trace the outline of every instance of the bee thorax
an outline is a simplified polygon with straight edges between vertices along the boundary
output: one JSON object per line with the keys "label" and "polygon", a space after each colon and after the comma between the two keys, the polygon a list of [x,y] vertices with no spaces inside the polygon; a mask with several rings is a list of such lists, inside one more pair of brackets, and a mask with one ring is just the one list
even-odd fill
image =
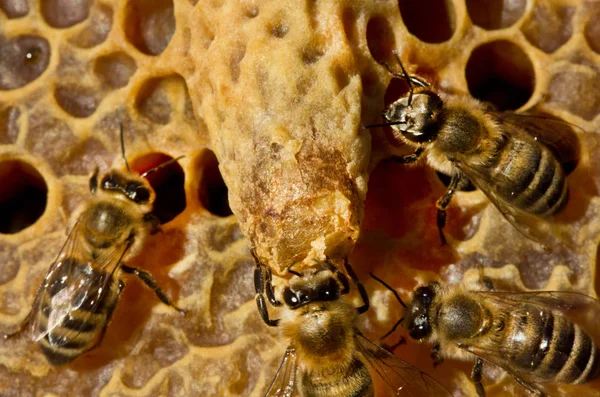
{"label": "bee thorax", "polygon": [[448,338],[453,340],[467,338],[471,338],[482,332],[482,325],[485,321],[485,314],[483,309],[478,302],[465,296],[458,295],[442,305],[437,318],[439,329],[443,331],[444,335]]}

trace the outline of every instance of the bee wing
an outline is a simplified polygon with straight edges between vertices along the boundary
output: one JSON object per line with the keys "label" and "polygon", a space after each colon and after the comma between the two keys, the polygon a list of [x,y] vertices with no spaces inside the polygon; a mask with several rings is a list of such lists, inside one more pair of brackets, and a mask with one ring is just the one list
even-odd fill
{"label": "bee wing", "polygon": [[387,351],[368,339],[360,333],[356,333],[356,342],[357,348],[371,367],[379,376],[392,390],[395,396],[413,397],[442,396],[451,396],[453,395],[434,379],[425,373]]}
{"label": "bee wing", "polygon": [[600,313],[600,301],[592,297],[581,293],[568,291],[546,291],[524,292],[488,291],[473,291],[483,299],[491,301],[508,309],[517,307],[521,307],[525,304],[534,305],[542,309],[548,310],[566,317],[583,328],[598,343],[600,343],[600,330],[597,324]]}
{"label": "bee wing", "polygon": [[522,234],[526,237],[547,247],[553,247],[557,245],[563,245],[569,247],[573,245],[571,239],[564,233],[549,219],[526,212],[506,202],[503,198],[498,195],[498,189],[507,184],[512,185],[513,181],[505,181],[502,176],[498,176],[492,181],[489,176],[489,172],[476,165],[461,162],[458,167],[473,183],[477,188],[481,190],[508,221]]}
{"label": "bee wing", "polygon": [[[78,220],[71,231],[61,251],[47,273],[37,295],[32,309],[33,317],[31,323],[32,339],[36,342],[47,336],[50,343],[55,346],[64,345],[81,333],[83,329],[87,327],[89,318],[96,314],[98,308],[108,290],[114,272],[130,245],[126,244],[109,249],[103,250],[97,258],[91,258],[82,244],[83,238],[83,227]],[[52,332],[59,327],[63,327],[64,332]]]}
{"label": "bee wing", "polygon": [[557,159],[561,164],[565,164],[578,161],[580,156],[580,143],[573,129],[579,129],[586,132],[579,127],[559,119],[548,116],[538,115],[532,112],[519,113],[505,112],[494,113],[498,121],[505,129],[520,131],[524,131],[546,146],[553,152]]}
{"label": "bee wing", "polygon": [[290,397],[296,394],[296,368],[297,370],[296,362],[297,356],[294,348],[288,347],[276,374],[265,396],[266,397]]}

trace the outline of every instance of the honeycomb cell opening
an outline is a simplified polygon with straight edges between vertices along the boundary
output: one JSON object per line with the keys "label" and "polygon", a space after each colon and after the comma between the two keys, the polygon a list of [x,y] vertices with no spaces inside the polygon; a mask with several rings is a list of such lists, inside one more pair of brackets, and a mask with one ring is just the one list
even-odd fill
{"label": "honeycomb cell opening", "polygon": [[396,48],[395,38],[393,30],[386,18],[379,16],[373,18],[368,22],[366,32],[367,46],[373,58],[380,64],[385,63],[392,53]]}
{"label": "honeycomb cell opening", "polygon": [[185,179],[185,175],[181,165],[170,156],[162,153],[151,153],[135,159],[131,164],[132,170],[141,174],[147,171],[162,166],[155,171],[150,173],[146,177],[156,194],[156,199],[154,203],[153,212],[158,218],[162,224],[169,222],[186,209],[186,198],[184,185]]}
{"label": "honeycomb cell opening", "polygon": [[476,25],[487,30],[492,30],[508,28],[520,19],[524,12],[527,4],[527,0],[504,1],[506,0],[466,0],[467,10],[472,22]]}
{"label": "honeycomb cell opening", "polygon": [[27,0],[0,0],[0,10],[4,11],[8,19],[13,19],[20,18],[26,16],[29,12],[29,5]]}
{"label": "honeycomb cell opening", "polygon": [[88,0],[77,1],[65,0],[41,0],[40,4],[41,12],[46,22],[49,25],[55,28],[67,28],[75,25],[87,19],[89,15],[92,1]]}
{"label": "honeycomb cell opening", "polygon": [[472,52],[466,68],[466,78],[469,90],[472,96],[478,99],[492,103],[498,110],[517,109],[526,103],[532,95],[535,82],[535,75],[531,61],[519,46],[509,41],[501,40],[481,45]]}
{"label": "honeycomb cell opening", "polygon": [[5,234],[15,234],[25,229],[33,224],[41,217],[45,210],[47,202],[48,187],[40,173],[31,165],[18,160],[5,160],[0,163],[0,185],[4,187],[0,192],[0,233]]}
{"label": "honeycomb cell opening", "polygon": [[447,0],[423,0],[419,1],[409,0],[399,0],[398,4],[403,21],[408,31],[422,41],[429,43],[441,43],[449,40],[453,35],[455,28],[455,23],[454,8],[451,2]]}
{"label": "honeycomb cell opening", "polygon": [[13,90],[24,86],[30,83],[36,79],[45,71],[49,64],[51,48],[49,43],[46,39],[39,36],[29,35],[24,35],[13,38],[9,40],[0,35],[0,90]]}
{"label": "honeycomb cell opening", "polygon": [[174,5],[172,0],[130,0],[127,5],[126,12],[126,16],[124,20],[124,28],[127,39],[141,52],[148,55],[159,55],[166,49],[175,31],[176,25],[174,13]]}
{"label": "honeycomb cell opening", "polygon": [[118,52],[100,57],[95,61],[94,68],[95,73],[106,86],[116,89],[121,88],[127,85],[131,77],[137,69],[137,66],[135,60],[124,52]]}
{"label": "honeycomb cell opening", "polygon": [[201,173],[199,191],[199,199],[204,208],[214,215],[221,217],[226,217],[232,215],[233,213],[229,205],[228,194],[228,189],[219,170],[219,163],[216,156],[212,151],[206,150],[200,160]]}

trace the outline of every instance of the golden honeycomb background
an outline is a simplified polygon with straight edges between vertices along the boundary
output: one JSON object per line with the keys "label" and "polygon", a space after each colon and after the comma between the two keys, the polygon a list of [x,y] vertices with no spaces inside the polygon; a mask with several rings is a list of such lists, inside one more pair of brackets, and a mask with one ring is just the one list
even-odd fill
{"label": "golden honeycomb background", "polygon": [[[185,319],[161,303],[136,280],[124,277],[127,285],[101,347],[62,368],[52,368],[26,334],[0,343],[0,396],[261,396],[271,379],[287,344],[258,317],[253,298],[251,243],[262,260],[280,275],[290,265],[325,254],[337,259],[348,256],[372,297],[373,307],[360,325],[375,341],[401,314],[391,295],[367,277],[371,270],[407,294],[417,283],[439,278],[452,283],[475,281],[474,265],[483,265],[491,278],[524,288],[572,289],[595,295],[598,252],[600,159],[594,137],[600,130],[600,2],[596,0],[305,0],[0,0],[0,333],[12,332],[27,314],[39,285],[63,242],[71,213],[89,197],[87,178],[94,168],[124,167],[118,142],[119,123],[124,125],[127,159],[138,172],[183,154],[186,158],[152,176],[164,232],[150,237],[142,253],[127,263],[149,270],[188,313]],[[395,65],[392,50],[397,50],[407,68],[446,92],[469,93],[502,109],[537,109],[579,126],[582,152],[577,168],[569,177],[572,198],[561,219],[576,236],[577,250],[548,252],[521,237],[477,191],[457,193],[449,209],[448,246],[440,248],[433,204],[445,188],[436,174],[425,166],[406,167],[381,160],[405,149],[392,142],[386,129],[364,130],[361,125],[380,122],[381,109],[407,90],[378,63]],[[468,378],[471,364],[448,360],[434,371],[427,346],[409,344],[395,350],[397,355],[431,374],[459,397],[475,395]],[[488,367],[484,382],[490,397],[522,390],[500,371]],[[598,395],[599,387],[576,388],[578,395]]]}

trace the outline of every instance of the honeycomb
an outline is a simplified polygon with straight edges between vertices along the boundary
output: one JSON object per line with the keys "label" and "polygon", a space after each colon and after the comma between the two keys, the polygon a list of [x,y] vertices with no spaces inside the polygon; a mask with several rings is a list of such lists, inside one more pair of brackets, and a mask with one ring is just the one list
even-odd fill
{"label": "honeycomb", "polygon": [[[71,214],[89,198],[88,176],[94,168],[124,167],[118,140],[119,124],[124,126],[127,158],[134,170],[143,171],[182,154],[186,157],[150,177],[158,196],[155,208],[165,231],[149,238],[142,253],[127,263],[150,271],[188,315],[183,319],[132,278],[123,277],[127,285],[101,346],[64,367],[52,368],[26,334],[0,343],[0,396],[260,396],[270,381],[288,343],[262,323],[255,309],[250,248],[280,276],[290,264],[309,264],[314,256],[349,257],[372,297],[373,307],[359,325],[375,341],[402,313],[391,295],[367,277],[370,270],[399,289],[404,297],[418,283],[439,279],[452,283],[475,283],[477,264],[498,282],[525,288],[570,289],[595,295],[600,223],[595,221],[600,210],[598,194],[600,160],[594,136],[600,129],[600,2],[593,0],[422,0],[377,1],[193,0],[0,0],[0,191],[0,333],[13,331],[25,317],[44,275],[64,241]],[[569,179],[571,199],[561,218],[575,232],[577,250],[547,252],[517,233],[479,191],[458,192],[448,210],[448,246],[440,247],[435,224],[435,202],[445,187],[435,172],[423,165],[408,167],[384,161],[391,155],[405,152],[384,129],[364,130],[361,125],[380,122],[381,109],[408,90],[379,63],[394,65],[393,49],[398,51],[407,68],[447,92],[472,95],[509,111],[535,108],[580,127],[582,155]],[[468,377],[471,364],[448,360],[434,371],[427,346],[410,343],[397,349],[395,354],[429,373],[458,396],[476,395]],[[522,390],[503,372],[488,366],[483,380],[490,397]],[[597,386],[578,387],[580,395],[598,395]]]}

